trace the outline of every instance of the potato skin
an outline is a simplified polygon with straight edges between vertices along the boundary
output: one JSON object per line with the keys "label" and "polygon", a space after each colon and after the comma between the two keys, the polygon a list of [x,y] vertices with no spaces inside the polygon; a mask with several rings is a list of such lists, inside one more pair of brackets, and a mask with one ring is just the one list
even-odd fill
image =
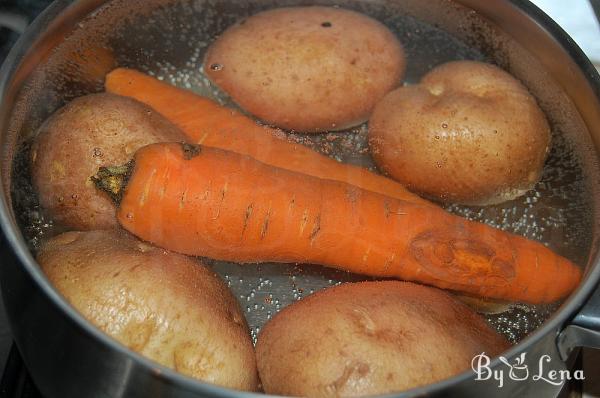
{"label": "potato skin", "polygon": [[133,99],[106,93],[88,95],[75,99],[56,112],[40,127],[31,152],[32,179],[39,196],[40,204],[54,221],[66,227],[79,230],[86,230],[115,228],[117,224],[114,205],[106,195],[96,190],[90,178],[97,173],[99,166],[117,165],[127,163],[138,148],[153,143],[167,141],[184,141],[184,135],[180,130],[151,108]]}
{"label": "potato skin", "polygon": [[268,322],[259,334],[256,348],[258,368],[265,392],[271,394],[301,396],[360,396],[396,392],[438,381],[457,374],[470,368],[472,358],[482,351],[494,356],[508,347],[507,341],[490,328],[482,318],[444,291],[411,283],[396,281],[383,281],[346,284],[323,290],[287,307]]}
{"label": "potato skin", "polygon": [[377,105],[369,122],[369,138],[372,155],[380,168],[413,191],[443,202],[482,205],[499,203],[522,195],[539,181],[550,144],[550,129],[545,117],[534,98],[520,82],[499,68],[492,65],[470,61],[457,61],[438,66],[425,76],[419,85],[400,88],[390,93]]}
{"label": "potato skin", "polygon": [[395,36],[382,24],[371,18],[353,11],[322,6],[279,8],[259,13],[227,29],[210,47],[204,61],[204,71],[214,83],[226,92],[244,109],[264,121],[286,129],[307,132],[338,130],[362,123],[367,120],[375,104],[388,92],[400,83],[405,69],[405,56],[402,46]]}
{"label": "potato skin", "polygon": [[212,271],[191,258],[159,249],[142,242],[119,230],[68,232],[51,239],[44,244],[38,253],[37,260],[56,289],[86,318],[103,331],[134,351],[186,375],[211,383],[235,389],[256,391],[258,383],[254,352],[247,325],[238,303],[224,284]]}

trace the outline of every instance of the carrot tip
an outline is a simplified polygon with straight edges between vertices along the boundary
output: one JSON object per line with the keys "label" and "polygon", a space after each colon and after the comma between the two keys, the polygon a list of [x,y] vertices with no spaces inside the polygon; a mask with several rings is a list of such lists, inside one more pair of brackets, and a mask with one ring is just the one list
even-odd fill
{"label": "carrot tip", "polygon": [[182,143],[182,145],[183,155],[185,160],[189,160],[199,155],[201,151],[201,146],[199,145],[192,144],[186,143]]}

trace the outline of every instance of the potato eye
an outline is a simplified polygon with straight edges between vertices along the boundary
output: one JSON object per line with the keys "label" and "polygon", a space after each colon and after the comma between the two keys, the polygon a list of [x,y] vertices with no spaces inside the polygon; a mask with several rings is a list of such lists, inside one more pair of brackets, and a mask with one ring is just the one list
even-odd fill
{"label": "potato eye", "polygon": [[320,25],[323,27],[327,28],[332,27],[332,23],[327,21],[325,22],[324,22]]}

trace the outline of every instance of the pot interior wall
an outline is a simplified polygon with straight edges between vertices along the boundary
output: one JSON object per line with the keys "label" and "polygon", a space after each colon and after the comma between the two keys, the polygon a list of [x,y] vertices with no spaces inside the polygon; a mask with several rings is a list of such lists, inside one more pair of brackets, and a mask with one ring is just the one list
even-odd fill
{"label": "pot interior wall", "polygon": [[[104,74],[117,66],[137,68],[174,84],[214,98],[224,104],[236,106],[204,77],[201,66],[205,49],[229,25],[261,10],[284,5],[309,4],[328,4],[353,9],[374,17],[388,26],[404,43],[408,59],[407,83],[415,83],[431,68],[443,62],[461,59],[481,60],[498,64],[522,80],[535,95],[551,122],[553,134],[553,147],[541,181],[534,190],[519,199],[498,205],[481,208],[450,205],[449,211],[544,242],[556,251],[583,266],[587,266],[592,248],[596,213],[593,198],[598,196],[596,182],[600,181],[594,148],[587,129],[569,98],[541,64],[515,40],[502,32],[479,14],[450,1],[355,1],[280,1],[154,0],[148,1],[117,0],[109,3],[82,21],[75,21],[64,39],[59,33],[42,38],[51,50],[39,56],[39,64],[22,78],[22,87],[9,124],[2,128],[12,144],[6,155],[12,168],[3,170],[2,175],[9,187],[16,221],[33,252],[43,238],[61,232],[39,207],[29,178],[28,145],[36,130],[47,116],[73,98],[102,90]],[[240,265],[205,259],[228,283],[240,300],[254,334],[276,312],[293,301],[324,287],[346,281],[364,280],[364,277],[307,265]],[[375,168],[366,150],[366,124],[351,130],[308,137],[291,133],[292,138],[339,160]],[[560,305],[531,306],[518,304],[500,313],[487,315],[490,322],[514,343],[541,325]]]}

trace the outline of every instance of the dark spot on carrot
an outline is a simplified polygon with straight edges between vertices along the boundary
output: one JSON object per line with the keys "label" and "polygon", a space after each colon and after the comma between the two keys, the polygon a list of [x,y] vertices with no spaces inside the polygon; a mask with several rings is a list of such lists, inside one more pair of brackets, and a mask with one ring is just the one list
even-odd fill
{"label": "dark spot on carrot", "polygon": [[327,28],[332,27],[332,23],[328,21],[326,21],[322,23],[321,26],[325,28]]}
{"label": "dark spot on carrot", "polygon": [[308,211],[306,208],[303,213],[300,225],[300,231],[301,235],[303,233],[308,222]]}
{"label": "dark spot on carrot", "polygon": [[227,193],[228,189],[229,182],[227,181],[221,191],[221,196],[218,208],[217,209],[217,214],[213,217],[213,221],[214,220],[218,219],[220,215],[221,209],[222,208],[226,193]]}
{"label": "dark spot on carrot", "polygon": [[391,211],[389,200],[385,199],[383,203],[384,207],[384,214],[386,219],[389,218]]}
{"label": "dark spot on carrot", "polygon": [[189,160],[195,157],[200,154],[201,150],[200,146],[198,145],[191,144],[185,143],[180,144],[182,145],[183,155],[186,160]]}
{"label": "dark spot on carrot", "polygon": [[263,239],[266,235],[269,226],[269,222],[271,214],[271,210],[269,209],[263,222],[260,235],[261,239]]}
{"label": "dark spot on carrot", "polygon": [[321,215],[319,214],[315,219],[315,220],[312,231],[311,232],[309,236],[309,240],[311,241],[311,244],[317,236],[321,229],[320,220],[321,222]]}
{"label": "dark spot on carrot", "polygon": [[186,189],[181,195],[180,198],[179,207],[182,208],[183,208],[186,199],[187,191]]}
{"label": "dark spot on carrot", "polygon": [[242,235],[243,236],[248,224],[249,219],[252,214],[253,208],[253,204],[250,204],[246,209],[243,226]]}

